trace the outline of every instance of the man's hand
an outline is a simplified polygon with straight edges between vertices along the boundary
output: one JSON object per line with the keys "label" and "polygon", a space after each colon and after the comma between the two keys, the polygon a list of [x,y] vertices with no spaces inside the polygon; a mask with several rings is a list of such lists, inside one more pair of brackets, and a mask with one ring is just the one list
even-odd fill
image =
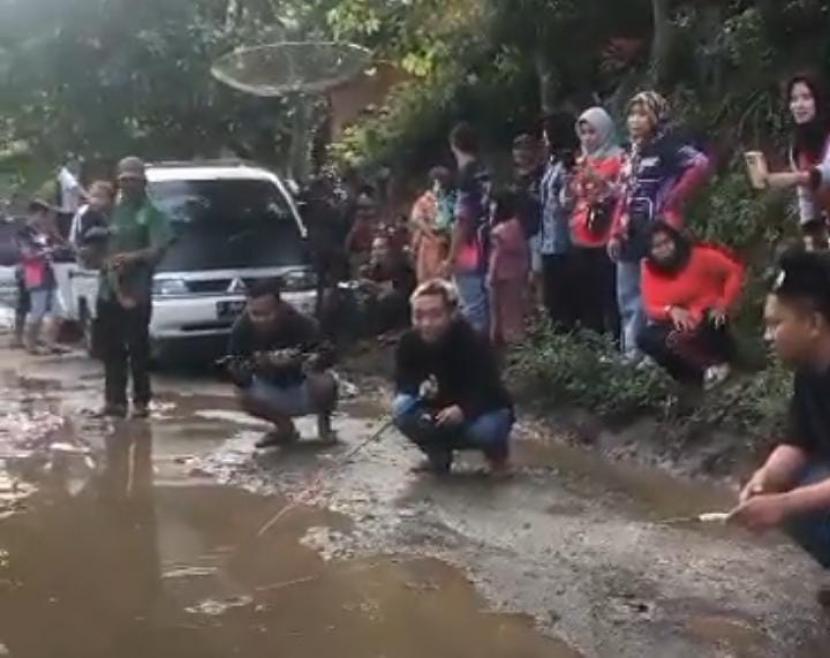
{"label": "man's hand", "polygon": [[622,251],[622,241],[618,238],[611,238],[608,243],[607,248],[608,255],[611,260],[615,262],[619,261]]}
{"label": "man's hand", "polygon": [[136,263],[140,260],[140,255],[134,252],[128,252],[113,255],[109,261],[110,267],[116,271],[120,271]]}
{"label": "man's hand", "polygon": [[419,397],[425,401],[430,401],[435,399],[439,393],[439,387],[436,376],[432,375],[427,379],[422,382],[419,388]]}
{"label": "man's hand", "polygon": [[739,497],[740,504],[744,504],[752,498],[770,492],[766,470],[762,468],[756,471],[741,491]]}
{"label": "man's hand", "polygon": [[734,522],[756,532],[768,530],[781,525],[788,515],[789,511],[786,501],[785,494],[760,494],[752,497],[732,511],[729,518],[729,522]]}
{"label": "man's hand", "polygon": [[721,328],[725,326],[727,322],[727,315],[725,311],[721,309],[712,309],[709,314],[711,320],[713,324],[716,328]]}
{"label": "man's hand", "polygon": [[465,418],[462,409],[457,405],[453,405],[442,410],[435,417],[436,423],[439,427],[456,426],[463,424]]}
{"label": "man's hand", "polygon": [[691,313],[687,310],[676,306],[672,306],[669,311],[669,317],[675,329],[682,332],[693,331],[695,324],[694,319]]}

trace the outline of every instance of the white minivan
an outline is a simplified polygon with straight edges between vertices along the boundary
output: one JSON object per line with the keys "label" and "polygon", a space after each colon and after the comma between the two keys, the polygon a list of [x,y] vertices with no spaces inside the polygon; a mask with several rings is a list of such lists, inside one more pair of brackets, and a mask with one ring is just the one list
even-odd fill
{"label": "white minivan", "polygon": [[[244,307],[246,287],[259,279],[280,277],[284,299],[305,313],[313,313],[316,299],[316,279],[311,263],[306,229],[293,198],[284,181],[271,171],[254,165],[236,161],[224,162],[150,164],[147,169],[148,191],[153,202],[171,218],[175,239],[156,271],[153,284],[153,306],[150,334],[153,356],[163,359],[195,344],[205,344],[220,352],[234,322]],[[94,342],[95,298],[97,294],[97,276],[92,272],[77,269],[72,275],[72,293],[77,315],[85,326],[90,348]]]}

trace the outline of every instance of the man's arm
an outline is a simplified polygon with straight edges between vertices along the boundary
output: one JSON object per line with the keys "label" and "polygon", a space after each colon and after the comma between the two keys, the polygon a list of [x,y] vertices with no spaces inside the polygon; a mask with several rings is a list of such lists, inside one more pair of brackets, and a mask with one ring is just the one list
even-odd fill
{"label": "man's arm", "polygon": [[800,472],[804,469],[808,462],[808,457],[805,451],[800,447],[788,444],[782,444],[775,449],[766,462],[752,477],[741,493],[741,503],[754,496],[785,491],[794,485]]}

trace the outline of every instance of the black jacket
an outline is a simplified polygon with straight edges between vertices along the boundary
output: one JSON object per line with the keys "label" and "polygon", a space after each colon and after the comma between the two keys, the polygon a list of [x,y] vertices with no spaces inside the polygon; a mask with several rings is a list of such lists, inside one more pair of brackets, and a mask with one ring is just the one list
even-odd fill
{"label": "black jacket", "polygon": [[432,375],[437,379],[439,391],[438,398],[429,404],[437,409],[459,404],[467,420],[472,420],[486,413],[507,408],[512,410],[512,401],[501,380],[493,349],[487,340],[474,330],[466,321],[460,319],[454,321],[447,335],[440,343],[434,345],[426,344],[415,330],[406,333],[399,342],[396,355],[396,388],[398,393],[417,395],[421,384]]}
{"label": "black jacket", "polygon": [[323,340],[317,322],[312,318],[301,313],[285,302],[281,302],[282,308],[279,324],[271,333],[263,334],[256,332],[246,312],[239,318],[232,329],[227,350],[230,357],[251,357],[258,353],[267,353],[281,350],[294,349],[299,352],[297,362],[286,364],[285,368],[261,374],[274,384],[284,386],[302,383],[304,376],[303,365],[313,358],[317,370],[331,367],[335,360],[334,350]]}

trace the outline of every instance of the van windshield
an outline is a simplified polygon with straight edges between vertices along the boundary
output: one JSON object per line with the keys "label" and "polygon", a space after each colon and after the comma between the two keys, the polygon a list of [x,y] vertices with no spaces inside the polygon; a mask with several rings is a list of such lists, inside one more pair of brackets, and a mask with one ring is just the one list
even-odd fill
{"label": "van windshield", "polygon": [[152,182],[149,187],[150,198],[171,218],[175,239],[157,271],[182,271],[294,266],[307,264],[308,260],[306,242],[302,237],[285,198],[277,187],[268,180],[222,180],[174,181]]}

